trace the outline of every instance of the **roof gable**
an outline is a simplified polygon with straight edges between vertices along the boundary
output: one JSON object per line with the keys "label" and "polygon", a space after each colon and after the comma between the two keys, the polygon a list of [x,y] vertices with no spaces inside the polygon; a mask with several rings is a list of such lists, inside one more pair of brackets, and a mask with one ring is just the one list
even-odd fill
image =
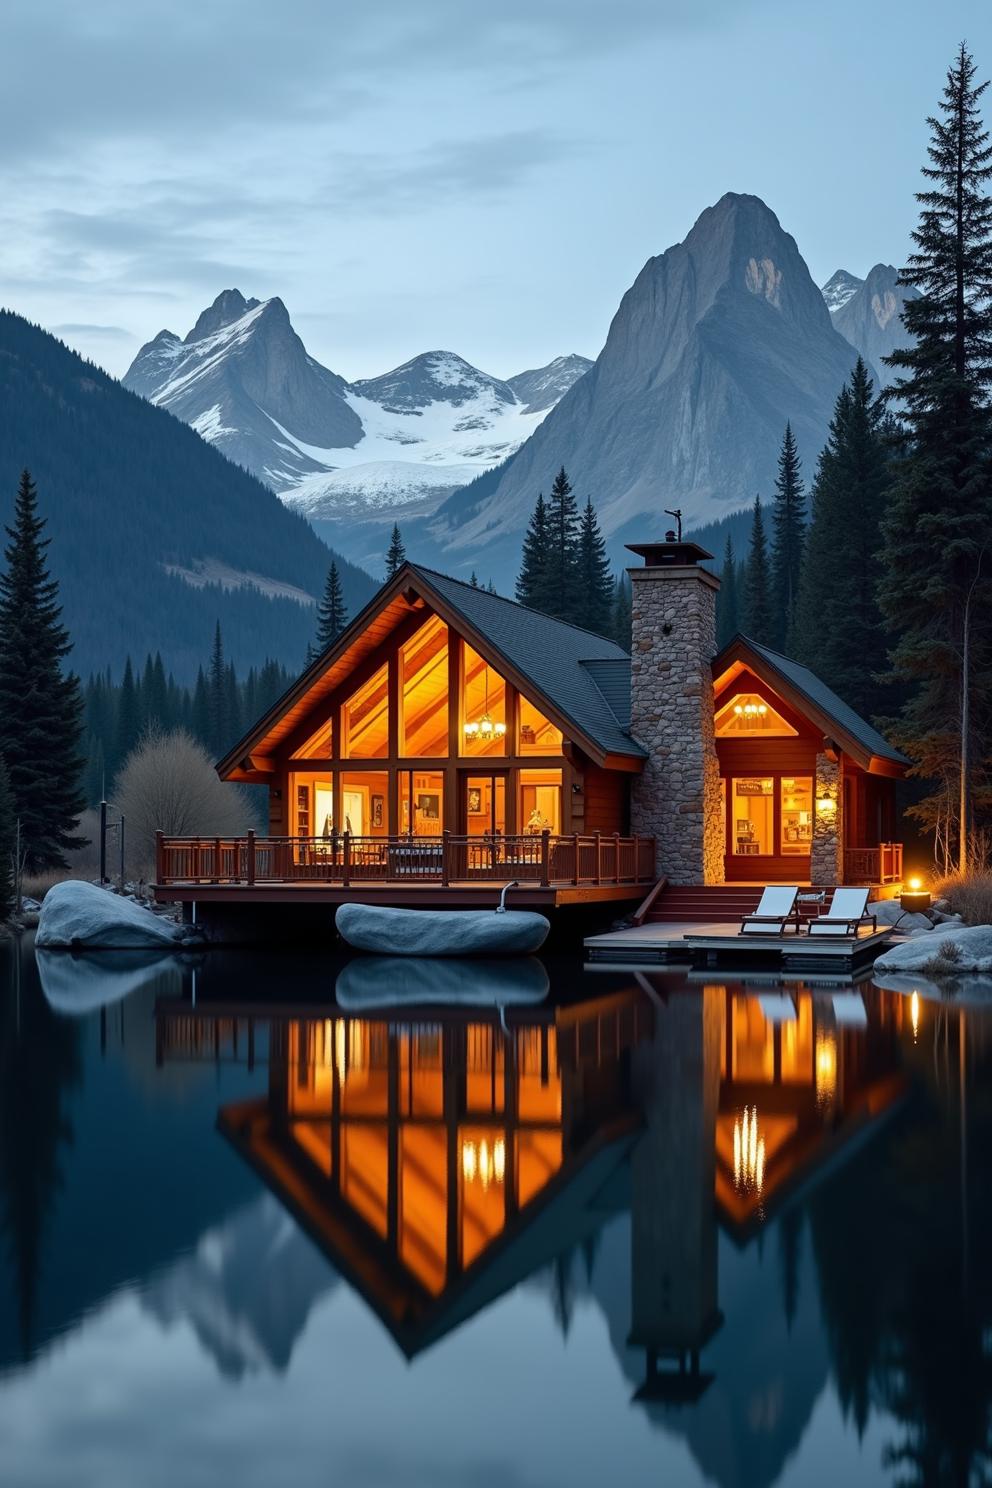
{"label": "roof gable", "polygon": [[911,762],[885,739],[881,733],[852,709],[809,668],[742,635],[737,635],[715,658],[712,665],[714,678],[718,680],[736,663],[743,663],[777,691],[781,690],[787,701],[830,736],[864,769],[884,772],[885,766],[899,774]]}

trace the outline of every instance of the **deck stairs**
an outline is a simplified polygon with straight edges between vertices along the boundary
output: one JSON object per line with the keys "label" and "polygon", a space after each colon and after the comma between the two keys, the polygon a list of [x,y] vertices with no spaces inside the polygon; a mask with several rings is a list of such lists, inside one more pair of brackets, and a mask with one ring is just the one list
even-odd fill
{"label": "deck stairs", "polygon": [[731,886],[682,886],[666,885],[651,905],[644,919],[644,924],[683,924],[696,922],[708,924],[738,922],[742,916],[755,912],[761,895],[762,885],[744,885]]}

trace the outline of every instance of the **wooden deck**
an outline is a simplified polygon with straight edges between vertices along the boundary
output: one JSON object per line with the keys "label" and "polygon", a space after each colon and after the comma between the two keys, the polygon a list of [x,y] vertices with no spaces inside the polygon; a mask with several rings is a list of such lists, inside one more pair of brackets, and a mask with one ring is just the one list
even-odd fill
{"label": "wooden deck", "polygon": [[245,837],[158,837],[155,894],[159,901],[213,904],[337,904],[348,902],[416,907],[491,907],[506,884],[516,883],[509,900],[511,906],[553,907],[572,904],[640,901],[654,882],[655,850],[654,838],[600,834],[556,836],[546,832],[530,836],[353,837],[348,834],[331,838]]}
{"label": "wooden deck", "polygon": [[871,964],[893,938],[893,930],[864,931],[855,938],[818,938],[790,932],[787,936],[739,935],[739,924],[687,922],[682,924],[650,923],[588,937],[584,944],[588,961],[625,969],[633,965],[647,966],[672,961],[696,967],[744,968],[764,965],[784,971],[852,971]]}

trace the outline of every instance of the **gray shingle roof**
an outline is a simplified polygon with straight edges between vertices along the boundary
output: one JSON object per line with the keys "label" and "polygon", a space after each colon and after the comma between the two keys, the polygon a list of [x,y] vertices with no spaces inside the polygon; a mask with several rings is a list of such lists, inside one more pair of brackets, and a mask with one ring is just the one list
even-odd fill
{"label": "gray shingle roof", "polygon": [[591,669],[604,663],[616,670],[624,666],[628,673],[626,716],[629,722],[629,656],[618,645],[601,637],[435,571],[411,563],[410,567],[522,674],[605,753],[645,758],[645,751],[628,735]]}
{"label": "gray shingle roof", "polygon": [[838,725],[859,742],[870,753],[900,764],[909,764],[907,758],[889,743],[878,731],[851,708],[807,667],[746,637],[741,636],[748,646],[823,713],[836,721]]}
{"label": "gray shingle roof", "polygon": [[629,730],[631,711],[631,659],[625,653],[622,657],[586,660],[582,664],[594,681],[623,730]]}

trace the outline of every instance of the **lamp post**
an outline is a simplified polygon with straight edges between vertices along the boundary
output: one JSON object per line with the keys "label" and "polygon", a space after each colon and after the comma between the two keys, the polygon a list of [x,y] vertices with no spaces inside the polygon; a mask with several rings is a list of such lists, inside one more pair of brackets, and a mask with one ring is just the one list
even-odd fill
{"label": "lamp post", "polygon": [[100,883],[101,887],[107,882],[107,834],[114,831],[118,832],[119,858],[119,887],[123,892],[125,867],[125,819],[123,813],[118,822],[107,823],[107,803],[105,799],[100,802]]}

